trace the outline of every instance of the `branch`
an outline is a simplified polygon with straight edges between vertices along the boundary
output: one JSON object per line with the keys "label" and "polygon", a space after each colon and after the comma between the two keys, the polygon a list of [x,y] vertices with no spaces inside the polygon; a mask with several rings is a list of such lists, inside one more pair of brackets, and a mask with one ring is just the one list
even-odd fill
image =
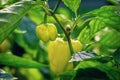
{"label": "branch", "polygon": [[68,42],[68,43],[70,50],[71,55],[75,53],[74,52],[71,41],[69,34],[67,33],[63,27],[63,26],[58,19],[55,14],[51,11],[50,12],[52,17],[53,15],[53,17],[59,25],[62,30],[64,33]]}
{"label": "branch", "polygon": [[53,11],[54,14],[58,8],[60,4],[61,0],[58,0],[55,7]]}

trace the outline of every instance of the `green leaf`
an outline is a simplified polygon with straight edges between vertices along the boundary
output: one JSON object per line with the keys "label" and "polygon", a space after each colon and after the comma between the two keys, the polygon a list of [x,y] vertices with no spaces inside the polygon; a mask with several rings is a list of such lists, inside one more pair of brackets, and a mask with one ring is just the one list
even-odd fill
{"label": "green leaf", "polygon": [[[120,80],[120,75],[119,77],[120,71],[116,69],[114,69],[114,68],[109,66],[105,64],[102,64],[98,62],[94,61],[82,61],[84,62],[80,62],[76,68],[75,69],[75,70],[82,69],[91,68],[95,68],[101,70],[103,72],[105,72],[110,79],[111,80]],[[89,73],[89,75],[90,75],[90,74]]]}
{"label": "green leaf", "polygon": [[70,70],[72,71],[66,71],[62,73],[61,73],[58,75],[66,80],[72,80],[72,77],[73,79],[76,74],[76,71],[74,70]]}
{"label": "green leaf", "polygon": [[98,69],[94,68],[84,68],[86,69],[81,69],[77,70],[76,76],[75,76],[73,80],[111,80],[109,78],[106,74],[106,73]]}
{"label": "green leaf", "polygon": [[[120,7],[114,6],[104,6],[99,9],[92,11],[88,13],[87,13],[90,17],[90,15],[94,17],[95,18],[91,18],[93,19],[89,22],[89,26],[88,24],[86,29],[86,26],[81,32],[78,37],[79,40],[84,44],[86,44],[90,42],[95,35],[96,33],[100,31],[106,27],[111,27],[117,30],[118,31],[120,31],[120,24],[119,26],[120,18]],[[117,42],[120,40],[118,39],[115,41]],[[115,45],[118,46],[119,46],[119,44]]]}
{"label": "green leaf", "polygon": [[18,2],[1,10],[0,11],[0,44],[12,31],[13,33],[13,31],[17,26],[16,25],[25,14],[30,10],[33,5],[32,1],[22,1]]}
{"label": "green leaf", "polygon": [[120,47],[120,37],[119,39],[120,35],[120,32],[119,32],[115,30],[109,30],[105,32],[103,33],[105,34],[102,34],[99,42],[104,46],[106,46],[110,48],[116,48]]}
{"label": "green leaf", "polygon": [[[44,60],[47,60],[47,57],[44,56],[47,56],[47,51],[46,53],[45,45],[41,43],[39,43],[39,41],[38,37],[37,37],[35,32],[36,26],[36,24],[29,19],[29,18],[25,16],[24,18],[23,16],[23,18],[20,22],[18,29],[22,31],[26,31],[27,32],[23,34],[15,33],[14,32],[13,37],[16,43],[25,50],[26,53],[30,55],[35,57],[37,61],[43,60],[41,61],[44,62]],[[17,49],[15,48],[13,48],[13,51]]]}
{"label": "green leaf", "polygon": [[66,6],[72,10],[72,11],[76,13],[77,9],[78,9],[81,2],[81,0],[62,0]]}
{"label": "green leaf", "polygon": [[44,18],[44,14],[45,14],[41,7],[39,6],[35,6],[35,7],[31,9],[28,13],[30,19],[38,25],[39,24],[43,22]]}
{"label": "green leaf", "polygon": [[[92,11],[92,15],[95,15],[97,18],[98,19],[104,23],[105,25],[113,28],[119,31],[120,31],[120,24],[119,26],[120,20],[120,6],[104,6],[100,8],[100,9]],[[101,25],[100,23],[99,25]]]}
{"label": "green leaf", "polygon": [[120,5],[119,0],[106,0],[110,2],[111,2],[111,3],[116,5]]}
{"label": "green leaf", "polygon": [[[104,55],[93,58],[94,61],[95,60],[101,63],[105,63],[109,62],[113,60],[113,57],[111,56],[102,56]],[[92,59],[91,59],[91,60],[92,60]]]}
{"label": "green leaf", "polygon": [[31,68],[39,68],[46,67],[48,66],[34,61],[25,59],[11,54],[2,53],[4,54],[0,54],[0,64],[6,65],[9,66],[18,67]]}
{"label": "green leaf", "polygon": [[84,28],[88,26],[89,22],[91,21],[93,16],[89,15],[84,14],[86,15],[80,16],[78,17],[75,23],[77,27],[75,27],[72,33],[72,36],[76,37],[74,38],[78,37],[81,32]]}
{"label": "green leaf", "polygon": [[22,31],[26,31],[26,33],[22,34],[14,33],[13,35],[15,36],[13,36],[15,40],[20,46],[26,50],[27,50],[28,53],[31,53],[31,50],[36,49],[38,46],[39,40],[36,35],[35,32],[36,27],[34,26],[36,26],[35,23],[34,23],[27,17],[22,17],[24,18],[20,20],[22,21],[20,21],[18,29]]}
{"label": "green leaf", "polygon": [[59,76],[70,76],[68,77],[75,75],[76,73],[76,71],[74,70],[70,70],[72,71],[66,71],[62,73],[59,74]]}
{"label": "green leaf", "polygon": [[90,35],[93,35],[104,28],[105,28],[105,25],[103,21],[99,20],[99,18],[97,17],[93,19],[92,19],[89,24],[90,28]]}
{"label": "green leaf", "polygon": [[87,25],[81,32],[79,36],[78,35],[78,40],[79,40],[83,43],[81,44],[85,44],[90,43],[90,38],[91,40],[92,35],[90,35],[90,30]]}

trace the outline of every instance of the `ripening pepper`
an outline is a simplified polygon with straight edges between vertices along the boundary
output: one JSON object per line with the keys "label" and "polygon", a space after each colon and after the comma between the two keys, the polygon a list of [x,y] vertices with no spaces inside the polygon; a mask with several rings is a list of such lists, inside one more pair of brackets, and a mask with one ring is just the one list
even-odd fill
{"label": "ripening pepper", "polygon": [[57,30],[55,25],[51,23],[47,23],[45,24],[41,24],[36,27],[36,33],[39,38],[43,41],[46,42],[50,40],[55,40],[57,37]]}
{"label": "ripening pepper", "polygon": [[[48,52],[48,56],[50,63],[50,67],[51,71],[55,74],[58,74],[65,71],[73,69],[73,63],[71,62],[67,62],[69,61],[71,57],[70,50],[68,44],[68,42],[63,40],[64,39],[58,38],[54,41],[51,41],[49,45]],[[80,41],[76,40],[71,40],[74,51],[74,52],[78,52],[82,50],[82,43],[81,45]]]}

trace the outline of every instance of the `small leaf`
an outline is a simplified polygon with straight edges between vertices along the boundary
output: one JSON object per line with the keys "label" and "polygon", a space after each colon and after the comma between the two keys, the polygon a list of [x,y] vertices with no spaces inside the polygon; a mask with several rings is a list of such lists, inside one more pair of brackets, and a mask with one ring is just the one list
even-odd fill
{"label": "small leaf", "polygon": [[70,8],[73,12],[76,12],[79,7],[79,6],[81,2],[81,0],[62,0],[66,6]]}
{"label": "small leaf", "polygon": [[18,34],[22,34],[26,33],[25,29],[24,31],[17,29],[15,29],[14,32]]}
{"label": "small leaf", "polygon": [[13,78],[13,76],[9,73],[5,72],[4,70],[0,69],[0,79],[7,79],[12,80]]}
{"label": "small leaf", "polygon": [[0,54],[0,64],[1,64],[9,66],[18,67],[31,68],[39,68],[46,67],[48,66],[34,61],[25,59],[11,54]]}
{"label": "small leaf", "polygon": [[86,59],[88,59],[96,56],[95,55],[93,52],[80,51],[82,52],[78,52],[72,55],[72,58],[68,61],[71,62],[78,61],[82,61]]}

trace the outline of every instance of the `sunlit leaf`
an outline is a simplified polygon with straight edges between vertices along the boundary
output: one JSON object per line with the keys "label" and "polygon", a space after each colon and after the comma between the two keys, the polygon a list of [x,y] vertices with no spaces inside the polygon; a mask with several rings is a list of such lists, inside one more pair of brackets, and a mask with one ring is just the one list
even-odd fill
{"label": "sunlit leaf", "polygon": [[45,65],[31,60],[29,60],[19,57],[16,56],[11,54],[0,54],[0,64],[1,64],[9,66],[18,67],[31,68],[37,68],[48,67]]}
{"label": "sunlit leaf", "polygon": [[0,79],[13,79],[13,77],[10,73],[3,71],[5,70],[0,69]]}
{"label": "sunlit leaf", "polygon": [[81,2],[81,0],[62,0],[67,7],[69,7],[72,11],[76,12],[79,7],[79,6]]}
{"label": "sunlit leaf", "polygon": [[95,53],[91,52],[81,51],[82,52],[78,52],[72,55],[72,58],[68,61],[71,62],[78,61],[82,61],[88,59],[89,59],[96,56]]}
{"label": "sunlit leaf", "polygon": [[20,20],[31,8],[33,6],[31,1],[22,1],[18,2],[1,10],[0,11],[0,43],[14,30],[17,26],[16,25]]}

